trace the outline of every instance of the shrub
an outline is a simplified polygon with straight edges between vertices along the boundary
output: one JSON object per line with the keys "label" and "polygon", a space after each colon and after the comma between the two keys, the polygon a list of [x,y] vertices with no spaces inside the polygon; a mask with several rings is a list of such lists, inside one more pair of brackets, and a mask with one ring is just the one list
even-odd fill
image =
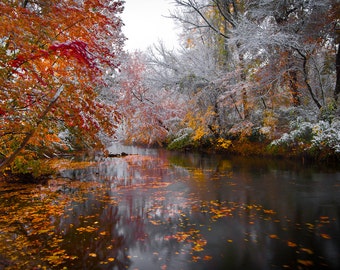
{"label": "shrub", "polygon": [[313,128],[313,132],[312,147],[321,150],[328,148],[334,151],[335,153],[339,154],[340,152],[340,121],[338,120],[334,120],[331,124],[327,121],[320,121],[316,124],[315,124]]}
{"label": "shrub", "polygon": [[188,128],[180,130],[175,136],[175,140],[174,138],[169,144],[167,148],[170,150],[181,149],[191,146],[193,142],[191,137],[192,137],[193,130],[189,128]]}
{"label": "shrub", "polygon": [[299,122],[299,120],[293,122],[291,126],[293,130],[289,133],[285,133],[278,139],[273,141],[270,145],[271,150],[278,151],[278,148],[282,147],[287,150],[295,148],[298,148],[302,151],[309,151],[310,154],[317,152],[321,153],[325,151],[330,151],[329,155],[340,154],[340,120],[335,119],[331,122],[322,120],[314,124],[307,122]]}

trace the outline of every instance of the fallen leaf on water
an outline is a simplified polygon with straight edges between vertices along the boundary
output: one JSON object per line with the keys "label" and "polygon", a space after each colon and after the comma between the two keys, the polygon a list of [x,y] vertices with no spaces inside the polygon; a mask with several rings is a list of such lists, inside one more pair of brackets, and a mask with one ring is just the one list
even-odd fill
{"label": "fallen leaf on water", "polygon": [[276,234],[272,234],[268,236],[272,239],[279,239],[279,238]]}
{"label": "fallen leaf on water", "polygon": [[289,241],[288,240],[287,245],[290,247],[295,247],[298,245],[296,243]]}
{"label": "fallen leaf on water", "polygon": [[311,255],[314,253],[312,250],[305,248],[301,248],[300,250],[307,253]]}
{"label": "fallen leaf on water", "polygon": [[86,226],[88,227],[80,227],[76,229],[78,231],[82,233],[83,232],[92,232],[97,230],[98,229],[91,226]]}
{"label": "fallen leaf on water", "polygon": [[95,253],[90,253],[89,256],[92,257],[97,257],[97,254]]}
{"label": "fallen leaf on water", "polygon": [[321,237],[325,239],[331,239],[331,237],[327,234],[320,234]]}
{"label": "fallen leaf on water", "polygon": [[156,226],[161,225],[161,221],[159,220],[155,221],[157,220],[150,220],[150,223]]}
{"label": "fallen leaf on water", "polygon": [[116,259],[114,258],[108,258],[109,263],[110,262],[112,262]]}
{"label": "fallen leaf on water", "polygon": [[304,260],[298,259],[300,260],[297,260],[299,264],[303,265],[304,266],[312,266],[313,264],[313,262],[309,260]]}
{"label": "fallen leaf on water", "polygon": [[195,242],[195,246],[191,249],[194,251],[195,251],[199,252],[204,250],[203,248],[207,243],[208,242],[204,239],[200,239],[196,241]]}
{"label": "fallen leaf on water", "polygon": [[272,210],[269,210],[263,209],[263,212],[267,214],[275,214],[276,212]]}
{"label": "fallen leaf on water", "polygon": [[198,256],[193,256],[192,259],[193,262],[196,262],[200,259],[202,258]]}
{"label": "fallen leaf on water", "polygon": [[203,257],[203,260],[208,261],[212,259],[212,256],[209,256],[207,255]]}
{"label": "fallen leaf on water", "polygon": [[204,250],[203,247],[199,245],[195,245],[192,249],[193,251],[200,252]]}

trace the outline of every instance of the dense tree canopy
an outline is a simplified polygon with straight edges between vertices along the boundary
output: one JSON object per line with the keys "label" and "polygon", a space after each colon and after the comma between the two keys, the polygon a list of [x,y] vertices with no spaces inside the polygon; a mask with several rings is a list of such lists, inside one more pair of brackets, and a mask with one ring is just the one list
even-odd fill
{"label": "dense tree canopy", "polygon": [[90,147],[100,145],[99,134],[104,133],[112,135],[114,125],[117,119],[114,107],[100,98],[100,90],[103,85],[102,74],[118,67],[118,56],[125,40],[121,32],[122,23],[119,15],[124,7],[122,1],[96,0],[53,0],[49,1],[31,0],[13,1],[1,0],[0,5],[0,162],[0,169],[4,169],[14,160],[13,169],[19,171],[32,167],[37,155],[51,155],[58,149],[65,149],[73,144],[64,144],[67,140]]}

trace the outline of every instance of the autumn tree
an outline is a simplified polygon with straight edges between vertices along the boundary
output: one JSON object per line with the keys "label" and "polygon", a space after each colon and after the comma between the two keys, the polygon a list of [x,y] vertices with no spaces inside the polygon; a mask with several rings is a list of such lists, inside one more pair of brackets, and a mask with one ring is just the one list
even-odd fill
{"label": "autumn tree", "polygon": [[121,121],[117,129],[117,136],[119,140],[129,144],[155,145],[156,144],[160,145],[164,143],[168,137],[175,133],[186,110],[185,101],[182,95],[163,84],[156,83],[153,79],[154,77],[154,70],[148,68],[146,64],[147,60],[145,56],[139,52],[132,54],[126,55],[116,79],[118,86],[112,88],[112,93],[116,98],[116,102]]}
{"label": "autumn tree", "polygon": [[70,137],[87,147],[97,147],[102,146],[99,136],[102,132],[111,135],[117,118],[114,107],[103,100],[100,95],[100,90],[103,85],[102,74],[118,66],[117,56],[122,49],[124,38],[121,33],[121,22],[119,15],[123,8],[123,1],[89,0],[82,1],[72,0],[33,1],[29,0],[8,1],[0,1],[0,148],[0,170],[3,170],[10,165],[15,172],[25,172],[37,169],[35,159],[42,155],[52,155],[55,151],[69,147],[62,138]]}

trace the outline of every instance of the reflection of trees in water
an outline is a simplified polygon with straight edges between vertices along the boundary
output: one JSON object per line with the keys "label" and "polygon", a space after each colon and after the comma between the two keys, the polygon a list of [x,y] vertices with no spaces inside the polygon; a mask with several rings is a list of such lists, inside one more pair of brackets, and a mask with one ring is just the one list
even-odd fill
{"label": "reflection of trees in water", "polygon": [[64,178],[74,179],[84,181],[94,181],[104,183],[110,183],[110,187],[114,188],[139,184],[148,183],[151,181],[163,181],[168,177],[170,169],[166,160],[150,156],[144,156],[133,155],[120,158],[103,158],[96,166],[73,170],[65,170],[59,173]]}
{"label": "reflection of trees in water", "polygon": [[118,215],[118,207],[107,203],[103,199],[92,194],[88,194],[84,202],[74,202],[69,209],[69,210],[60,221],[59,226],[60,231],[64,234],[61,246],[71,256],[76,256],[77,258],[71,261],[67,266],[71,269],[127,269],[131,263],[128,255],[128,251],[131,240],[126,235],[121,232],[120,222],[121,216]]}
{"label": "reflection of trees in water", "polygon": [[[60,259],[66,260],[64,255],[77,256],[74,260],[70,259],[59,267],[66,266],[70,269],[124,269],[128,268],[151,269],[166,265],[168,269],[268,269],[269,264],[278,268],[305,269],[304,265],[312,263],[314,268],[322,268],[325,263],[331,269],[339,269],[340,236],[339,225],[340,216],[339,174],[315,173],[311,170],[288,170],[288,165],[276,166],[255,161],[246,162],[244,166],[239,162],[217,156],[205,156],[171,153],[163,157],[136,157],[105,160],[96,167],[80,170],[63,172],[68,175],[85,179],[82,183],[75,181],[52,181],[49,186],[35,189],[36,194],[25,189],[20,193],[10,190],[1,193],[1,205],[4,212],[2,222],[14,220],[21,222],[8,223],[9,230],[0,228],[9,235],[16,235],[15,243],[19,245],[19,236],[37,231],[25,238],[27,252],[39,244],[41,248],[39,260],[53,253],[55,246],[57,251],[65,250]],[[18,225],[25,232],[18,231]],[[21,261],[29,261],[25,256]],[[98,178],[98,181],[85,181]]]}
{"label": "reflection of trees in water", "polygon": [[[308,179],[315,174],[310,171],[301,177],[299,170],[290,170],[288,165],[256,160],[246,162],[242,164],[239,160],[227,160],[220,156],[215,157],[186,154],[177,156],[171,154],[163,160],[158,158],[131,157],[127,159],[114,159],[101,163],[98,168],[93,168],[91,177],[98,178],[108,190],[108,195],[117,199],[117,205],[106,203],[102,206],[96,208],[100,222],[100,228],[95,234],[98,250],[106,247],[113,238],[120,239],[114,248],[121,251],[109,251],[103,257],[115,256],[126,265],[133,264],[133,258],[127,257],[136,254],[146,256],[143,260],[153,261],[155,265],[166,261],[169,269],[175,269],[179,261],[185,266],[194,262],[189,262],[194,255],[201,258],[196,269],[203,269],[214,264],[215,269],[231,268],[264,269],[270,264],[278,266],[301,267],[301,262],[313,262],[314,266],[332,262],[337,266],[338,259],[331,254],[340,250],[337,237],[330,239],[327,243],[320,238],[321,233],[339,232],[335,222],[320,225],[317,220],[323,215],[339,219],[339,215],[329,208],[326,212],[324,206],[328,202],[334,209],[334,202],[338,202],[338,198],[330,198],[330,187],[326,188]],[[227,202],[231,203],[232,215],[213,220],[212,208],[217,211],[221,211]],[[197,252],[192,249],[200,236],[208,241],[203,251]],[[111,233],[104,237],[99,234],[100,229]],[[182,236],[188,234],[184,240],[179,241],[175,234]],[[211,201],[222,203],[214,206]],[[205,261],[205,255],[213,258]],[[87,209],[94,209],[89,204]],[[97,261],[102,260],[98,254]],[[89,171],[81,173],[85,176]],[[318,258],[321,253],[324,258]],[[76,216],[85,214],[75,213]]]}
{"label": "reflection of trees in water", "polygon": [[[162,226],[155,226],[150,223],[149,216],[151,209],[161,208],[156,199],[150,197],[150,200],[141,199],[146,203],[141,203],[137,196],[127,196],[119,200],[118,204],[113,201],[109,202],[107,193],[103,198],[92,193],[86,195],[83,201],[73,202],[66,214],[59,221],[58,231],[63,234],[63,241],[60,248],[65,249],[69,256],[77,256],[77,258],[69,262],[67,266],[73,269],[127,269],[131,264],[131,254],[129,254],[132,249],[138,249],[141,253],[145,253],[149,255],[151,260],[159,264],[158,256],[162,256],[167,261],[172,261],[172,257],[178,251],[180,251],[180,243],[172,239],[168,241],[164,239],[173,229],[174,223],[169,221],[169,215],[170,209],[166,210],[167,215],[164,215],[162,210],[157,211],[157,218],[165,217]],[[160,255],[155,256],[156,252]]]}

